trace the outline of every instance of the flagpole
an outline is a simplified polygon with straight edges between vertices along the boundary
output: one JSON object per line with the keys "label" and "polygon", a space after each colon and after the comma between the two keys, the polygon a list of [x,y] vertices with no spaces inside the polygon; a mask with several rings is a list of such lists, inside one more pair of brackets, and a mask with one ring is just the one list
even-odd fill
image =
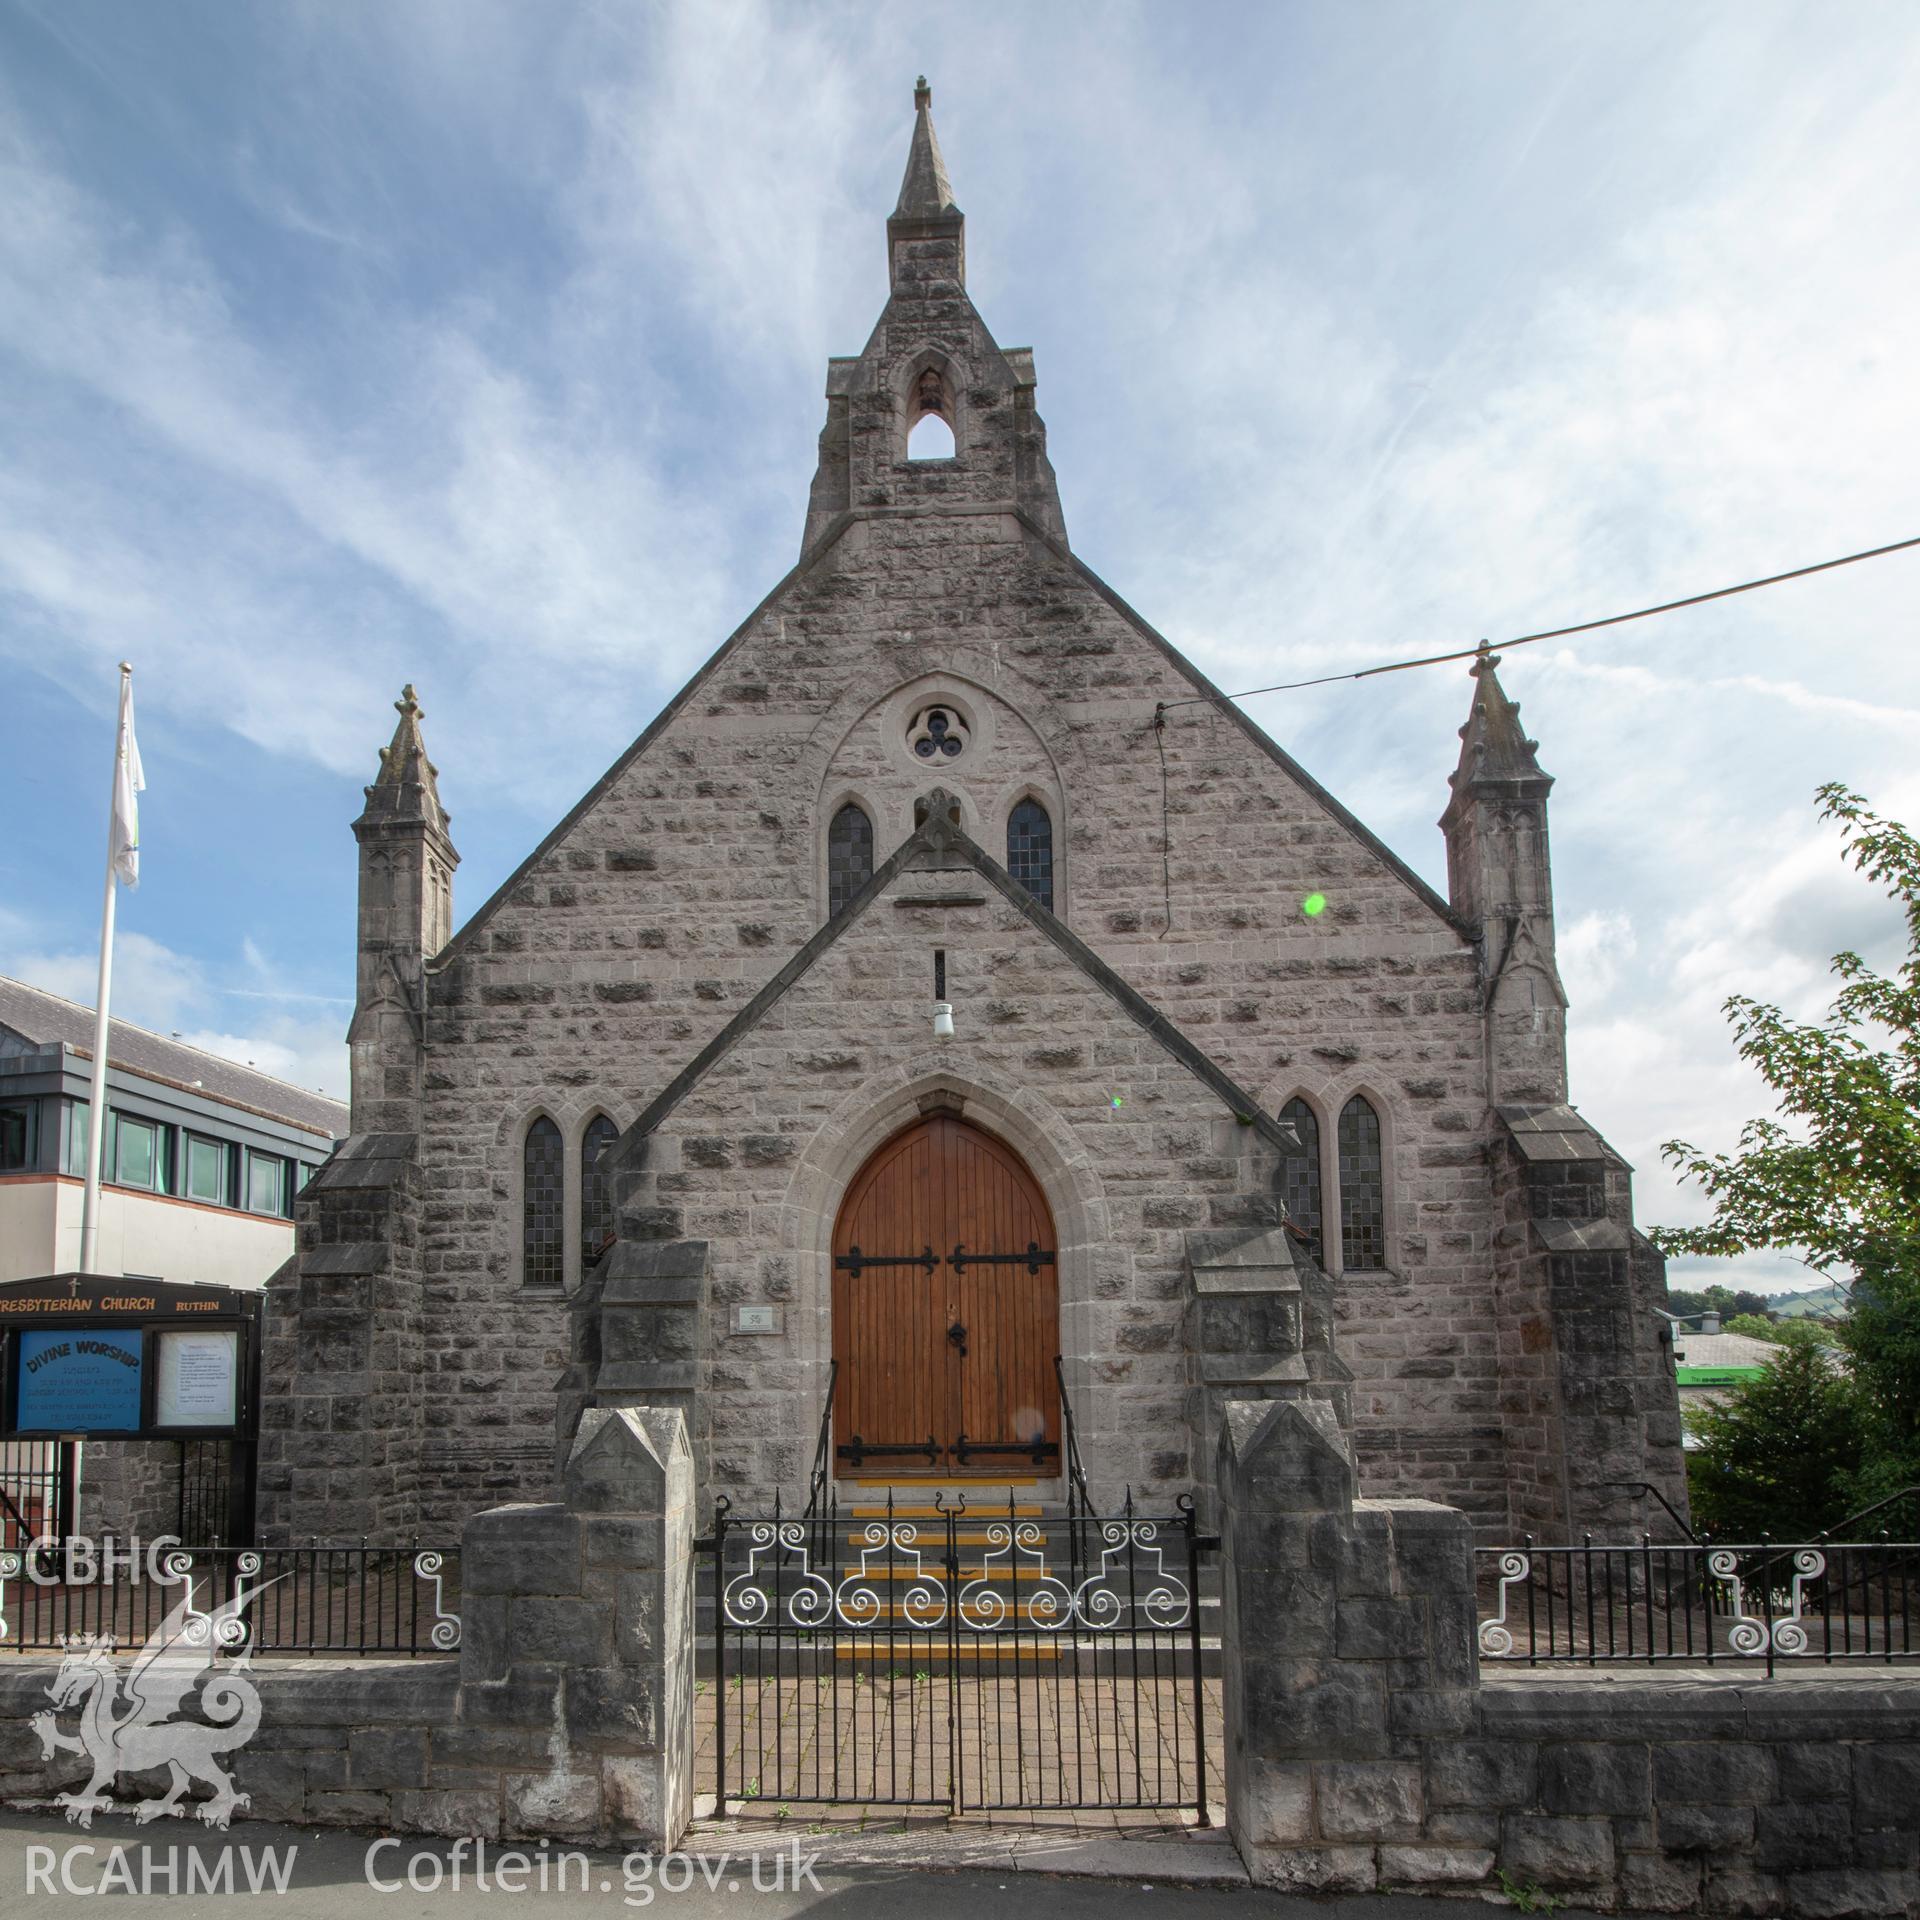
{"label": "flagpole", "polygon": [[[87,1168],[85,1177],[79,1270],[91,1275],[96,1269],[100,1189],[104,1147],[109,1036],[109,1005],[117,888],[115,810],[111,803],[110,809],[89,1112]],[[132,671],[129,663],[121,662],[121,696],[117,706],[115,761],[116,795],[122,757],[128,750],[124,720]]]}

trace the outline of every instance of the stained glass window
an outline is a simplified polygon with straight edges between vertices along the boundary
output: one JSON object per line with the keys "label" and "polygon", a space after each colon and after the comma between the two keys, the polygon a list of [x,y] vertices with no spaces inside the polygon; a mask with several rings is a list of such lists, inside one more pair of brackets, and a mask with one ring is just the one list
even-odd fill
{"label": "stained glass window", "polygon": [[848,802],[837,811],[829,827],[828,845],[829,917],[840,912],[873,875],[873,828],[869,816],[857,803]]}
{"label": "stained glass window", "polygon": [[583,1136],[581,1155],[581,1253],[583,1266],[592,1261],[613,1225],[609,1175],[603,1158],[618,1136],[618,1127],[606,1115],[597,1115],[589,1124]]}
{"label": "stained glass window", "polygon": [[1278,1118],[1293,1127],[1301,1143],[1299,1152],[1286,1156],[1283,1179],[1283,1201],[1289,1221],[1307,1237],[1316,1261],[1323,1258],[1322,1225],[1322,1188],[1318,1116],[1302,1098],[1294,1097],[1281,1108]]}
{"label": "stained glass window", "polygon": [[1383,1175],[1381,1130],[1377,1114],[1365,1096],[1355,1095],[1342,1109],[1338,1124],[1342,1265],[1348,1271],[1380,1270],[1386,1266]]}
{"label": "stained glass window", "polygon": [[1018,802],[1008,819],[1007,864],[1009,873],[1051,911],[1054,903],[1052,829],[1049,814],[1038,801],[1029,798]]}
{"label": "stained glass window", "polygon": [[526,1286],[558,1289],[564,1285],[563,1247],[564,1151],[560,1129],[544,1115],[534,1121],[527,1134],[524,1152],[523,1216],[523,1275]]}

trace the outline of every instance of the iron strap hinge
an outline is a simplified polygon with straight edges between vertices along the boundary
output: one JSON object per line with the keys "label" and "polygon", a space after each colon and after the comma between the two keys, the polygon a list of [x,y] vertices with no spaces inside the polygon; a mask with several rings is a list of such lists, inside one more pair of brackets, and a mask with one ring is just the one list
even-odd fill
{"label": "iron strap hinge", "polygon": [[858,1276],[867,1268],[890,1267],[917,1267],[932,1275],[939,1262],[930,1245],[919,1254],[882,1255],[865,1254],[856,1244],[844,1254],[836,1256],[834,1263],[836,1269]]}
{"label": "iron strap hinge", "polygon": [[1030,1273],[1037,1275],[1042,1265],[1054,1265],[1056,1259],[1055,1250],[1041,1248],[1031,1240],[1024,1252],[982,1253],[967,1254],[963,1244],[957,1244],[947,1260],[956,1272],[963,1272],[969,1265],[1024,1265]]}

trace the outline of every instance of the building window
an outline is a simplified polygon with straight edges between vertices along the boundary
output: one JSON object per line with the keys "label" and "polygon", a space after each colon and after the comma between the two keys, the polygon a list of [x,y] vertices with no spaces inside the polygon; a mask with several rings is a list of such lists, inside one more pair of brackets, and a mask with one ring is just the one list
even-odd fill
{"label": "building window", "polygon": [[188,1134],[186,1145],[185,1192],[187,1197],[212,1204],[230,1205],[227,1150],[226,1143]]}
{"label": "building window", "polygon": [[246,1184],[246,1205],[248,1210],[257,1213],[284,1216],[286,1212],[287,1190],[285,1161],[279,1157],[249,1151],[247,1155]]}
{"label": "building window", "polygon": [[1283,1200],[1288,1220],[1305,1235],[1316,1263],[1324,1260],[1322,1233],[1322,1186],[1319,1125],[1316,1113],[1302,1098],[1292,1098],[1280,1109],[1279,1120],[1293,1127],[1301,1143],[1299,1152],[1287,1156],[1283,1173]]}
{"label": "building window", "polygon": [[1046,808],[1030,797],[1017,803],[1009,817],[1007,837],[1007,864],[1010,875],[1051,911],[1054,905],[1052,827]]}
{"label": "building window", "polygon": [[529,1128],[524,1148],[523,1177],[523,1276],[526,1286],[557,1289],[563,1287],[564,1149],[560,1129],[551,1119],[541,1115]]}
{"label": "building window", "polygon": [[154,1123],[113,1113],[111,1181],[118,1185],[163,1192],[167,1189],[164,1130]]}
{"label": "building window", "polygon": [[874,862],[873,826],[868,814],[856,803],[848,802],[836,812],[829,828],[828,847],[829,918],[840,912],[872,877]]}
{"label": "building window", "polygon": [[1348,1271],[1382,1270],[1386,1265],[1383,1173],[1381,1131],[1377,1112],[1365,1097],[1356,1094],[1342,1109],[1338,1124],[1339,1182],[1343,1268]]}
{"label": "building window", "polygon": [[937,764],[959,758],[970,742],[970,730],[956,709],[942,705],[935,705],[918,711],[909,722],[906,736],[909,747],[917,758]]}
{"label": "building window", "polygon": [[581,1143],[581,1259],[583,1267],[592,1261],[613,1226],[610,1179],[605,1157],[618,1137],[619,1129],[606,1115],[598,1115],[588,1124]]}
{"label": "building window", "polygon": [[36,1158],[36,1131],[37,1103],[28,1102],[15,1105],[0,1106],[0,1172],[14,1172],[32,1169]]}
{"label": "building window", "polygon": [[63,1170],[70,1176],[84,1178],[87,1172],[90,1113],[87,1103],[72,1101],[66,1103],[67,1121]]}

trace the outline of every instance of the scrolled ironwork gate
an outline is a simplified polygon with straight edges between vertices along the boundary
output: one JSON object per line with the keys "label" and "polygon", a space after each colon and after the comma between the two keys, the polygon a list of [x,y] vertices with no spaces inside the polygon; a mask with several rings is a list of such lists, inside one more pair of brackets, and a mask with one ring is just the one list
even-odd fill
{"label": "scrolled ironwork gate", "polygon": [[1136,1510],[1047,1516],[1014,1503],[974,1510],[937,1492],[929,1506],[840,1507],[831,1501],[802,1517],[739,1514],[719,1499],[712,1533],[699,1541],[703,1613],[711,1611],[715,1805],[752,1801],[944,1806],[947,1810],[1188,1808],[1209,1821],[1200,1565],[1218,1541],[1198,1531],[1190,1496],[1163,1514]]}

